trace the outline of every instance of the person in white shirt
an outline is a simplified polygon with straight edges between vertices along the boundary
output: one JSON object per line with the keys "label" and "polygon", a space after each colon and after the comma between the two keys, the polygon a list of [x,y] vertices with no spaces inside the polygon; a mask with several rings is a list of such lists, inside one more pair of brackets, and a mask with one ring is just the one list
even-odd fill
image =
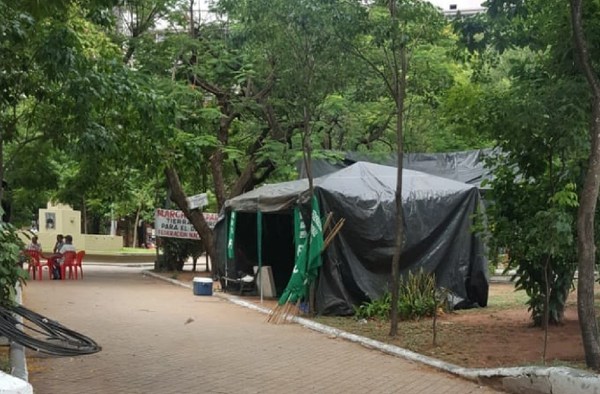
{"label": "person in white shirt", "polygon": [[77,252],[76,249],[72,242],[74,241],[71,235],[66,235],[64,239],[65,243],[61,246],[58,252],[61,256],[61,257],[55,260],[53,279],[61,279],[60,274],[61,276],[61,271],[60,267],[64,261],[64,254],[69,251]]}
{"label": "person in white shirt", "polygon": [[31,243],[26,246],[26,250],[36,251],[41,253],[42,251],[42,247],[40,243],[38,242],[38,238],[37,236],[33,236],[31,239]]}

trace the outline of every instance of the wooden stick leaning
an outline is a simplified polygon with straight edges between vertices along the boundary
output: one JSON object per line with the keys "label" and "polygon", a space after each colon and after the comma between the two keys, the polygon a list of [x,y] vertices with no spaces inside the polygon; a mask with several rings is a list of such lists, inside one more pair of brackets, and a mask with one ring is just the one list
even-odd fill
{"label": "wooden stick leaning", "polygon": [[322,229],[324,234],[326,230],[331,222],[333,217],[333,213],[331,212],[330,211],[327,215],[325,222]]}
{"label": "wooden stick leaning", "polygon": [[[296,303],[286,302],[282,305],[278,304],[271,312],[268,316],[267,322],[278,324],[289,321],[294,316],[298,316],[300,313],[300,299]],[[334,226],[325,239],[321,253],[323,253],[344,225],[346,219],[341,218]],[[324,229],[326,229],[331,220],[331,212],[328,216]]]}
{"label": "wooden stick leaning", "polygon": [[322,254],[341,229],[345,222],[345,218],[341,218],[335,225],[331,231],[329,233],[324,241],[323,247],[321,252]]}

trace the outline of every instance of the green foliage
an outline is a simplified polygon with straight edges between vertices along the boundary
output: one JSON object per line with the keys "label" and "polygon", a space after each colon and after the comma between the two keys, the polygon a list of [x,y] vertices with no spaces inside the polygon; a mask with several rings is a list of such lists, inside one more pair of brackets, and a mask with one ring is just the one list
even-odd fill
{"label": "green foliage", "polygon": [[[310,129],[310,145],[319,158],[319,148],[376,152],[383,155],[395,150],[394,103],[387,93],[386,81],[378,71],[383,69],[388,82],[392,23],[382,1],[365,6],[359,2],[262,0],[247,2],[220,0],[216,5],[227,22],[197,22],[191,35],[187,3],[176,0],[148,0],[122,1],[114,8],[106,8],[113,0],[72,2],[50,2],[0,2],[0,67],[0,125],[6,148],[5,165],[19,224],[25,224],[49,198],[66,203],[87,213],[90,222],[106,222],[112,211],[121,218],[133,218],[138,211],[146,219],[166,194],[161,177],[165,165],[176,165],[186,193],[231,191],[247,167],[253,170],[246,185],[235,189],[238,193],[263,182],[294,179],[295,162],[303,153],[302,132]],[[485,95],[486,87],[470,81],[472,66],[452,58],[457,40],[441,15],[429,2],[400,1],[401,33],[395,45],[410,45],[411,61],[405,111],[405,146],[408,151],[433,151],[475,148],[488,143],[487,130],[482,129],[496,103]],[[155,32],[159,19],[181,28]],[[114,15],[125,14],[126,26],[117,25]],[[364,60],[352,55],[361,48]],[[304,123],[305,109],[309,114],[308,129]],[[229,129],[219,129],[230,118]]]}
{"label": "green foliage", "polygon": [[[534,324],[541,325],[546,295],[549,296],[550,323],[561,323],[567,295],[571,288],[576,265],[576,256],[574,252],[575,227],[574,220],[577,204],[574,182],[565,183],[554,177],[542,173],[535,183],[532,178],[526,179],[517,173],[516,167],[498,166],[495,172],[497,178],[491,183],[495,186],[491,192],[493,203],[487,211],[490,219],[490,228],[493,235],[491,249],[498,247],[507,247],[509,256],[509,264],[507,269],[516,269],[514,278],[517,289],[524,289],[529,297],[528,303]],[[549,197],[547,191],[551,187],[559,190]]]}
{"label": "green foliage", "polygon": [[432,316],[438,305],[438,301],[437,297],[435,275],[426,273],[421,269],[415,273],[409,272],[406,278],[401,281],[399,289],[399,298],[398,302],[399,316],[403,320],[418,319],[425,317]]}
{"label": "green foliage", "polygon": [[371,319],[388,320],[389,318],[391,303],[391,292],[386,292],[383,296],[378,299],[368,302],[362,304],[354,307],[355,313],[355,317],[358,319]]}
{"label": "green foliage", "polygon": [[567,16],[568,6],[558,1],[513,1],[495,0],[489,2],[486,31],[480,31],[476,25],[485,17],[467,23],[470,32],[464,37],[473,52],[470,58],[474,71],[471,81],[477,88],[470,97],[478,96],[477,105],[447,107],[446,113],[455,119],[470,122],[491,138],[502,153],[491,159],[489,164],[494,170],[494,178],[490,183],[488,215],[491,235],[490,252],[505,248],[509,256],[509,269],[516,269],[515,282],[517,288],[525,290],[529,298],[529,308],[534,324],[542,324],[545,299],[549,299],[550,323],[559,323],[562,319],[567,295],[571,289],[576,263],[575,239],[576,235],[577,194],[580,189],[588,144],[586,129],[588,125],[589,99],[584,82],[575,71],[571,42],[563,38],[570,35]]}
{"label": "green foliage", "polygon": [[[446,308],[446,292],[437,288],[434,274],[428,274],[421,269],[415,273],[410,272],[404,277],[399,286],[398,313],[400,319],[405,320],[416,320],[433,315],[437,308],[442,307]],[[391,295],[387,291],[381,298],[362,304],[354,309],[356,318],[378,319],[387,320],[389,317],[391,305]]]}
{"label": "green foliage", "polygon": [[203,245],[199,240],[195,240],[171,238],[161,238],[161,245],[163,249],[163,254],[159,256],[159,259],[155,267],[156,271],[182,271],[185,263],[189,257],[198,258],[204,251]]}
{"label": "green foliage", "polygon": [[[15,302],[15,286],[19,283],[24,285],[27,274],[19,264],[21,251],[25,246],[18,236],[15,228],[11,225],[0,220],[0,305],[7,306]],[[0,217],[3,212],[0,207]]]}
{"label": "green foliage", "polygon": [[[542,325],[544,313],[543,307],[546,295],[549,294],[549,322],[554,323],[562,322],[562,316],[568,293],[572,288],[572,282],[576,265],[576,260],[569,252],[573,245],[573,231],[574,223],[572,214],[563,211],[559,208],[551,208],[547,211],[541,211],[536,213],[533,219],[535,223],[531,227],[530,233],[526,237],[526,242],[534,247],[528,253],[529,258],[523,259],[518,271],[521,275],[516,280],[517,289],[524,289],[530,298],[527,303],[535,324]],[[568,199],[569,203],[576,203],[576,199]],[[562,192],[559,194],[567,194],[571,192]]]}

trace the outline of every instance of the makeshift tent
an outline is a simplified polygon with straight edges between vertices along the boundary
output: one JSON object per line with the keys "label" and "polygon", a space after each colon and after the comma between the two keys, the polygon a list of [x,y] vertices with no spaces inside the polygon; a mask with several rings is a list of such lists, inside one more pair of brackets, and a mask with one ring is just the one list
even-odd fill
{"label": "makeshift tent", "polygon": [[[485,165],[485,158],[498,154],[498,150],[486,149],[439,153],[404,153],[403,158],[403,168],[414,170],[458,181],[475,185],[481,188],[481,181],[492,178],[492,173]],[[339,159],[312,159],[312,173],[314,177],[322,176],[339,170],[360,161],[375,163],[394,167],[397,163],[397,153],[371,153],[347,152],[341,154]],[[298,161],[298,171],[301,178],[307,177],[303,161]]]}
{"label": "makeshift tent", "polygon": [[[323,254],[323,262],[316,285],[316,309],[319,314],[349,315],[354,313],[353,306],[378,298],[388,290],[391,279],[391,263],[394,250],[396,168],[363,162],[359,162],[334,173],[314,179],[314,188],[323,216],[331,211],[335,219],[345,218],[344,226]],[[410,170],[403,170],[403,205],[406,239],[404,252],[401,258],[401,274],[421,268],[428,272],[435,272],[438,285],[452,291],[452,303],[455,307],[486,306],[488,291],[487,265],[481,240],[472,230],[473,216],[481,205],[478,187]],[[262,264],[271,266],[278,294],[285,287],[293,269],[294,256],[292,211],[295,206],[308,207],[309,194],[307,179],[267,185],[226,201],[221,221],[216,226],[217,252],[216,274],[230,276],[241,270],[249,273],[257,261],[256,222],[257,212],[262,212]],[[237,212],[235,235],[235,254],[228,260],[226,254],[228,220],[224,220],[233,211]]]}

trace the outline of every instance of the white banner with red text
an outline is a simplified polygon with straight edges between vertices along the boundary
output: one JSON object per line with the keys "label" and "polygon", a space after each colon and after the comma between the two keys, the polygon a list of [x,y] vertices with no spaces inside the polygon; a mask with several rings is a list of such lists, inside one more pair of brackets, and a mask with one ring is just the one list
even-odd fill
{"label": "white banner with red text", "polygon": [[[160,208],[155,210],[155,231],[157,237],[186,238],[184,239],[200,239],[200,236],[193,226],[185,216],[182,211],[177,210],[161,209]],[[218,213],[203,213],[204,218],[211,229],[214,227],[218,219]]]}

